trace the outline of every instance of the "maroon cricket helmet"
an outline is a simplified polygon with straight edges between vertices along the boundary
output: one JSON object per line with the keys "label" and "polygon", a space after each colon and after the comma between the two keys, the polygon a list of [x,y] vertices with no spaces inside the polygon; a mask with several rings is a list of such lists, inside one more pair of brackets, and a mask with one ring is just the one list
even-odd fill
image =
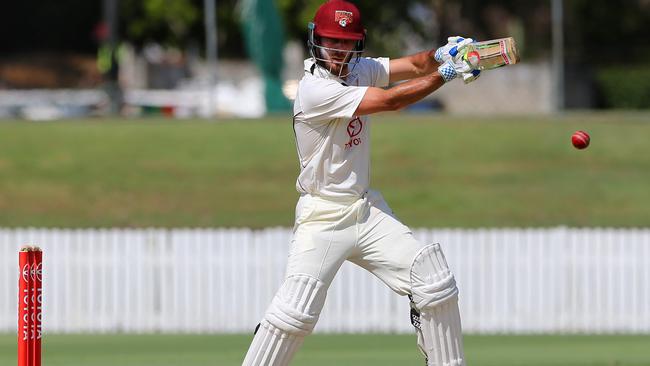
{"label": "maroon cricket helmet", "polygon": [[361,15],[357,7],[353,4],[344,0],[330,0],[321,5],[314,16],[313,25],[313,29],[316,36],[340,39],[363,41],[366,32],[363,26]]}

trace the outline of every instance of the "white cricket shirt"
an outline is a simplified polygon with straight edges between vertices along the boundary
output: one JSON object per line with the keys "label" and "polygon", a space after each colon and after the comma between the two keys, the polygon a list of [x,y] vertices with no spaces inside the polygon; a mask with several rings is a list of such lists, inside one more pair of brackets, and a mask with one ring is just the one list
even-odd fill
{"label": "white cricket shirt", "polygon": [[297,150],[301,168],[296,187],[299,192],[330,198],[360,197],[369,189],[370,161],[370,148],[369,117],[353,115],[363,98],[368,86],[384,87],[389,85],[389,58],[361,58],[351,74],[344,80],[314,65],[312,59],[305,60],[305,74],[299,83],[295,101],[293,125],[296,141]]}

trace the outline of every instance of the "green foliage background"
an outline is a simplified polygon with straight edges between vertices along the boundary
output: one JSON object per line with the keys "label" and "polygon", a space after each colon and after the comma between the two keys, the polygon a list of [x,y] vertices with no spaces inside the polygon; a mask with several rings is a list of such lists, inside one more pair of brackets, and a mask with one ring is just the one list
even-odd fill
{"label": "green foliage background", "polygon": [[[380,2],[355,0],[363,13],[370,36],[371,51],[392,56],[404,52],[405,37],[418,37],[433,47],[441,43],[447,35],[463,34],[485,39],[505,36],[504,32],[510,31],[498,14],[508,14],[521,28],[521,44],[525,51],[525,58],[529,60],[547,55],[550,50],[550,33],[549,0],[520,1],[514,0],[412,0]],[[567,57],[569,62],[597,65],[605,63],[637,63],[650,57],[650,27],[650,3],[644,0],[615,1],[565,0]],[[47,50],[73,51],[95,54],[97,45],[93,37],[93,27],[102,20],[102,2],[31,0],[33,1],[12,3],[13,10],[0,12],[0,39],[5,54],[16,52],[41,52]],[[182,47],[204,43],[203,14],[203,0],[120,0],[120,23],[118,32],[121,39],[140,45],[149,40]],[[219,28],[219,54],[227,58],[245,56],[238,2],[234,0],[219,0],[216,5]],[[322,0],[273,0],[282,14],[288,38],[305,41],[306,23],[311,20]],[[624,47],[625,58],[618,52]]]}
{"label": "green foliage background", "polygon": [[202,21],[202,4],[188,0],[120,0],[121,31],[124,37],[137,43],[156,40],[177,46],[187,43],[191,35],[192,27]]}
{"label": "green foliage background", "polygon": [[597,75],[597,79],[601,87],[603,99],[607,107],[623,109],[646,109],[650,108],[650,64],[646,65],[640,65],[623,67],[619,66],[613,66],[600,69]]}

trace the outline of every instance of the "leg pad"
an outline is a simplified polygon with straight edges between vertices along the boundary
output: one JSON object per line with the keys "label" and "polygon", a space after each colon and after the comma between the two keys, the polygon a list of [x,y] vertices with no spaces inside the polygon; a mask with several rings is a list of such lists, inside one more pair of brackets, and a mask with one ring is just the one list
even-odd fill
{"label": "leg pad", "polygon": [[311,333],[317,321],[325,301],[327,287],[322,281],[307,275],[294,275],[287,278],[274,298],[256,332],[243,364],[245,366],[287,366],[302,344],[305,336]]}
{"label": "leg pad", "polygon": [[415,258],[411,270],[411,284],[412,288],[411,299],[411,319],[418,337],[418,346],[426,358],[428,366],[465,366],[460,317],[458,306],[458,291],[454,277],[438,244],[433,244],[422,249]]}

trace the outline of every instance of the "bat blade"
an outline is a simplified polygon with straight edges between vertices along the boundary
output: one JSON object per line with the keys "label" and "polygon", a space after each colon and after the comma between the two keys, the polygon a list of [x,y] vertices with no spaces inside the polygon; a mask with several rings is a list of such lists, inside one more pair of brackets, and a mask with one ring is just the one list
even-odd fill
{"label": "bat blade", "polygon": [[510,37],[478,42],[472,44],[472,49],[478,52],[480,59],[478,69],[483,70],[487,70],[518,63],[520,58],[514,38]]}

